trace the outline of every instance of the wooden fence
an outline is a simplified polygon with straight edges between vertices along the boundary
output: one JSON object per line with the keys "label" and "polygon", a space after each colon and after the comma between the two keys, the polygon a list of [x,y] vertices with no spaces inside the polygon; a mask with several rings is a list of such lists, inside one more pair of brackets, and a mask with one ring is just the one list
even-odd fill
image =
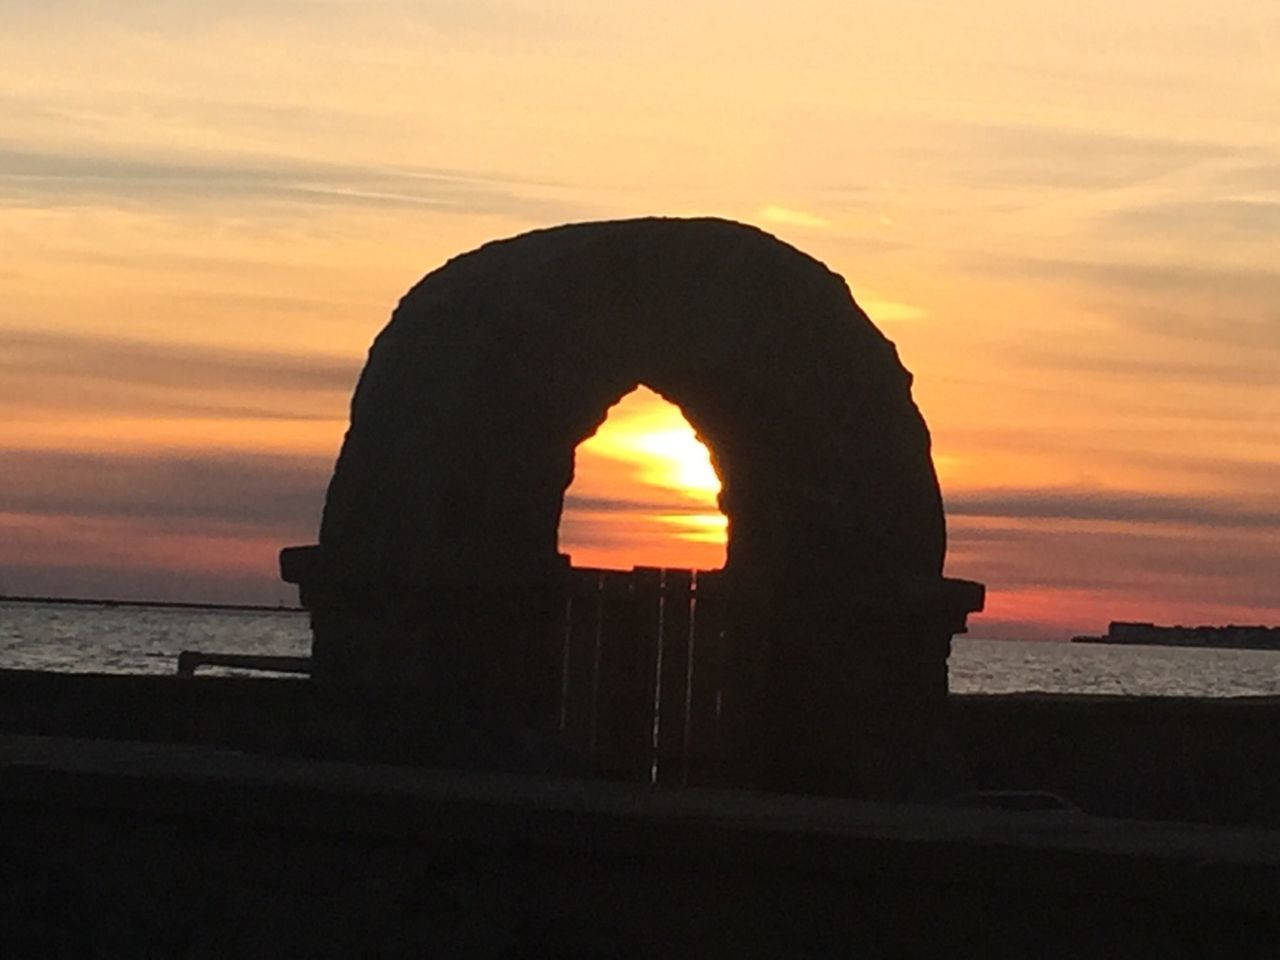
{"label": "wooden fence", "polygon": [[630,571],[572,568],[559,639],[561,643],[558,725],[564,739],[572,747],[592,757],[601,769],[626,779],[675,784],[701,783],[719,748],[721,719],[725,605],[721,572],[638,567]]}
{"label": "wooden fence", "polygon": [[[615,778],[678,785],[720,782],[731,759],[727,741],[747,742],[746,719],[732,698],[744,696],[743,637],[727,642],[729,580],[723,571],[638,567],[628,571],[560,566],[540,581],[452,580],[430,586],[353,581],[345,567],[332,565],[318,546],[286,548],[281,554],[282,578],[300,586],[301,603],[311,611],[314,637],[310,671],[321,682],[421,684],[448,699],[458,685],[462,702],[477,695],[508,707],[508,719],[522,727],[557,728],[566,746],[590,758],[601,773]],[[788,630],[816,636],[819,643],[789,666],[780,686],[785,691],[807,690],[838,714],[841,697],[857,700],[875,694],[875,709],[901,714],[890,702],[942,704],[947,692],[946,665],[950,636],[964,631],[967,614],[983,609],[984,587],[977,582],[928,577],[923,582],[835,590],[826,579],[789,595]],[[844,649],[843,636],[860,632],[877,636],[877,649]],[[840,680],[863,677],[863,686],[840,687]],[[458,637],[475,638],[474,650],[462,649]]]}

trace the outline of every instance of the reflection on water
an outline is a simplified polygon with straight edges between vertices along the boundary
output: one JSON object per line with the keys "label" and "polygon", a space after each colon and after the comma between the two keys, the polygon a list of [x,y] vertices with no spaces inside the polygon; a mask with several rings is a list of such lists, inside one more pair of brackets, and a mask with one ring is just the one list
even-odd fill
{"label": "reflection on water", "polygon": [[1280,695],[1280,651],[1240,650],[981,640],[962,637],[955,639],[950,663],[950,688],[957,693],[999,693],[1027,691],[1070,693],[1189,696]]}
{"label": "reflection on water", "polygon": [[[310,637],[306,614],[289,611],[248,611],[10,603],[0,602],[0,667],[85,672],[175,673],[178,654],[184,649],[240,653],[297,656],[308,654]],[[1208,696],[1280,695],[1280,652],[999,641],[957,637],[950,665],[952,691],[998,693],[1024,691],[1073,693]],[[209,669],[208,674],[232,672]]]}
{"label": "reflection on water", "polygon": [[[300,656],[309,653],[310,633],[306,613],[287,611],[196,610],[179,608],[11,603],[0,603],[0,667],[80,672],[173,674],[182,649],[198,649],[207,651]],[[202,674],[228,673],[233,671],[205,669]]]}

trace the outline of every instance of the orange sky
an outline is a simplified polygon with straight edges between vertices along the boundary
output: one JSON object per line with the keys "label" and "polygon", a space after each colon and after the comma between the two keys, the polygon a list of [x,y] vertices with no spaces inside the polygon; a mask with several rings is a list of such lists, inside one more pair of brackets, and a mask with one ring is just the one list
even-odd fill
{"label": "orange sky", "polygon": [[[950,517],[949,574],[987,581],[991,604],[975,635],[1056,636],[1102,629],[1109,618],[1280,623],[1280,260],[1280,7],[1268,0],[1210,6],[1188,0],[1088,0],[1055,7],[1010,0],[947,4],[925,0],[798,0],[780,17],[775,4],[484,0],[226,0],[220,4],[0,0],[0,407],[0,592],[276,602],[293,594],[275,580],[275,548],[311,540],[362,356],[399,296],[426,271],[488,239],[565,221],[654,214],[714,214],[760,225],[838,270],[916,376],[916,397],[930,425]],[[643,394],[628,402],[582,451],[561,543],[581,563],[717,562],[712,483],[673,416]]]}
{"label": "orange sky", "polygon": [[570,555],[575,565],[625,568],[642,565],[716,569],[724,564],[726,522],[716,503],[720,485],[707,451],[678,409],[646,387],[639,387],[614,406],[601,430],[578,446],[574,482],[566,493],[566,508],[561,525],[561,549]]}

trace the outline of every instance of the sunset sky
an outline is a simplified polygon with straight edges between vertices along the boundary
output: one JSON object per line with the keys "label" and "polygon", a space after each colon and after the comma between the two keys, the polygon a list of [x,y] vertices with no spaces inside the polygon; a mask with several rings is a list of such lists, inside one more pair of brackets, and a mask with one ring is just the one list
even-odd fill
{"label": "sunset sky", "polygon": [[[837,270],[916,376],[915,396],[930,426],[950,524],[949,574],[988,583],[988,613],[971,622],[975,636],[1054,637],[1102,630],[1109,619],[1280,624],[1280,5],[1273,0],[1085,0],[1053,6],[1026,0],[626,3],[390,0],[0,0],[0,593],[293,603],[275,568],[278,547],[311,542],[363,354],[402,293],[426,271],[487,240],[557,223],[652,214],[722,216],[759,225]],[[719,564],[723,526],[714,511],[715,477],[675,410],[641,393],[582,448],[560,541],[581,564]],[[603,493],[637,509],[590,512]]]}

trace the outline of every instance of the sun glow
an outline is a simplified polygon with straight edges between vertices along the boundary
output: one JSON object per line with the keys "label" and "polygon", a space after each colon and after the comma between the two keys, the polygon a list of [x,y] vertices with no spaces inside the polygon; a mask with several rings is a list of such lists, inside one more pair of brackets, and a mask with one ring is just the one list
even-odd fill
{"label": "sun glow", "polygon": [[699,502],[714,504],[721,485],[710,460],[709,452],[677,408],[642,385],[611,408],[607,421],[596,433],[579,445],[578,457],[602,457],[629,465],[638,481],[645,486],[680,492]]}
{"label": "sun glow", "polygon": [[728,522],[724,514],[718,513],[705,513],[662,515],[658,519],[672,527],[674,537],[691,542],[722,545],[726,542]]}
{"label": "sun glow", "polygon": [[642,385],[610,409],[606,422],[576,449],[575,480],[567,493],[561,529],[561,547],[581,565],[625,568],[636,565],[708,568],[723,566],[728,521],[718,510],[717,496],[721,486],[707,449],[678,409]]}

